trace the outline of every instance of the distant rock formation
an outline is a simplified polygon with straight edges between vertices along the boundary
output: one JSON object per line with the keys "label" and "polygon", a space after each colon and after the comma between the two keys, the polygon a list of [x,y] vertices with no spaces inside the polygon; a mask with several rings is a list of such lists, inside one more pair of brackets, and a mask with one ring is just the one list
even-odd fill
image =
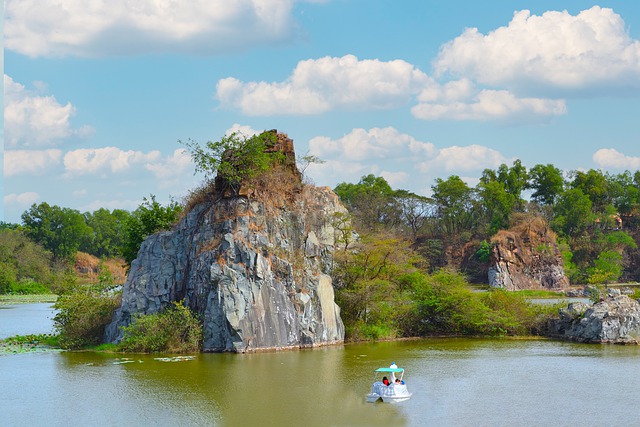
{"label": "distant rock formation", "polygon": [[510,290],[533,289],[566,289],[569,285],[569,281],[564,272],[563,261],[555,239],[555,235],[548,227],[544,219],[537,217],[524,217],[515,226],[508,230],[501,230],[491,239],[492,251],[488,276],[490,286]]}
{"label": "distant rock formation", "polygon": [[617,295],[608,297],[591,306],[585,303],[570,303],[566,309],[560,309],[559,318],[551,322],[549,335],[573,341],[591,343],[640,344],[640,303],[636,300],[632,299],[625,295]]}
{"label": "distant rock formation", "polygon": [[295,163],[292,141],[285,134],[278,134],[276,149],[285,153],[285,166],[267,187],[271,189],[260,197],[242,196],[252,192],[243,190],[240,197],[219,197],[196,205],[172,230],[152,235],[143,242],[123,289],[122,303],[105,333],[106,342],[118,342],[122,337],[121,326],[130,324],[134,315],[155,313],[170,305],[174,301],[185,300],[185,304],[202,317],[204,333],[204,351],[223,351],[242,352],[316,346],[343,342],[344,328],[338,307],[335,303],[331,276],[335,242],[334,215],[348,213],[329,187],[321,188],[302,184]]}

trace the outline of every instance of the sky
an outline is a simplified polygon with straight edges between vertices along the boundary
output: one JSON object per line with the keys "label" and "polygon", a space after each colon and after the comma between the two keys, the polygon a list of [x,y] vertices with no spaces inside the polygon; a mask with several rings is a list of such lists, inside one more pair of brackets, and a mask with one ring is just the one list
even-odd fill
{"label": "sky", "polygon": [[180,201],[201,182],[182,141],[212,142],[234,131],[247,135],[274,128],[293,139],[297,155],[315,155],[325,162],[311,165],[304,172],[315,185],[333,187],[342,182],[357,182],[368,173],[384,177],[392,187],[428,196],[436,179],[457,175],[474,187],[483,170],[520,159],[526,167],[551,163],[564,171],[596,169],[612,173],[640,170],[640,2],[635,1],[455,0],[189,0],[4,0],[3,175],[0,183],[3,199],[0,221],[21,223],[20,215],[36,202],[92,212],[100,208],[135,210],[146,196],[154,195],[159,202]]}

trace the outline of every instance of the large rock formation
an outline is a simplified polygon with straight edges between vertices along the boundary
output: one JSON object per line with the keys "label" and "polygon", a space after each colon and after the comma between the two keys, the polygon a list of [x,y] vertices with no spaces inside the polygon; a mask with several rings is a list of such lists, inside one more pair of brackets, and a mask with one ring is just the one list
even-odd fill
{"label": "large rock formation", "polygon": [[[107,342],[118,342],[123,335],[119,327],[132,323],[133,315],[159,312],[174,301],[184,300],[186,305],[202,317],[204,333],[204,351],[231,351],[238,352],[315,346],[341,342],[344,338],[344,329],[334,295],[331,276],[335,233],[332,223],[335,213],[347,213],[332,190],[302,184],[294,162],[281,170],[277,181],[268,183],[269,190],[259,198],[251,190],[239,192],[256,196],[225,197],[224,191],[216,199],[197,204],[173,229],[150,236],[142,245],[123,289],[122,306],[116,311],[112,323],[106,327],[105,338]],[[293,143],[280,133],[277,142],[287,158],[293,153]]]}
{"label": "large rock formation", "polygon": [[563,289],[569,286],[568,278],[564,275],[563,261],[557,245],[554,233],[549,229],[545,221],[539,217],[524,217],[515,226],[508,230],[501,230],[492,239],[492,252],[488,276],[490,286],[510,290],[533,289]]}
{"label": "large rock formation", "polygon": [[638,344],[640,340],[640,303],[636,300],[632,299],[625,295],[617,295],[602,300],[590,306],[584,303],[570,303],[566,309],[560,310],[559,318],[551,322],[550,329],[550,335],[573,341],[595,343]]}

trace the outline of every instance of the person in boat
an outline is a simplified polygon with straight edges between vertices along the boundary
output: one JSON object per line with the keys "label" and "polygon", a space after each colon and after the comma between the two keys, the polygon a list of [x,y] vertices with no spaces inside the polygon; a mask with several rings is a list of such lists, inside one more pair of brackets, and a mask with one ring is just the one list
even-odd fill
{"label": "person in boat", "polygon": [[404,381],[405,380],[399,380],[401,379],[397,378],[396,377],[395,384],[405,384]]}
{"label": "person in boat", "polygon": [[390,384],[390,383],[387,377],[385,375],[382,380],[382,381],[385,386],[389,386]]}

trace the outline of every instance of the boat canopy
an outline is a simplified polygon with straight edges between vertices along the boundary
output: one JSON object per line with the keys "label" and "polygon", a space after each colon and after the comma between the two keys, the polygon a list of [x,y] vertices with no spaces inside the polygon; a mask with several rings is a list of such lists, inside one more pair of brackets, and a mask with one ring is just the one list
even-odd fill
{"label": "boat canopy", "polygon": [[379,368],[375,370],[375,372],[379,372],[396,373],[401,373],[405,370],[402,368]]}

